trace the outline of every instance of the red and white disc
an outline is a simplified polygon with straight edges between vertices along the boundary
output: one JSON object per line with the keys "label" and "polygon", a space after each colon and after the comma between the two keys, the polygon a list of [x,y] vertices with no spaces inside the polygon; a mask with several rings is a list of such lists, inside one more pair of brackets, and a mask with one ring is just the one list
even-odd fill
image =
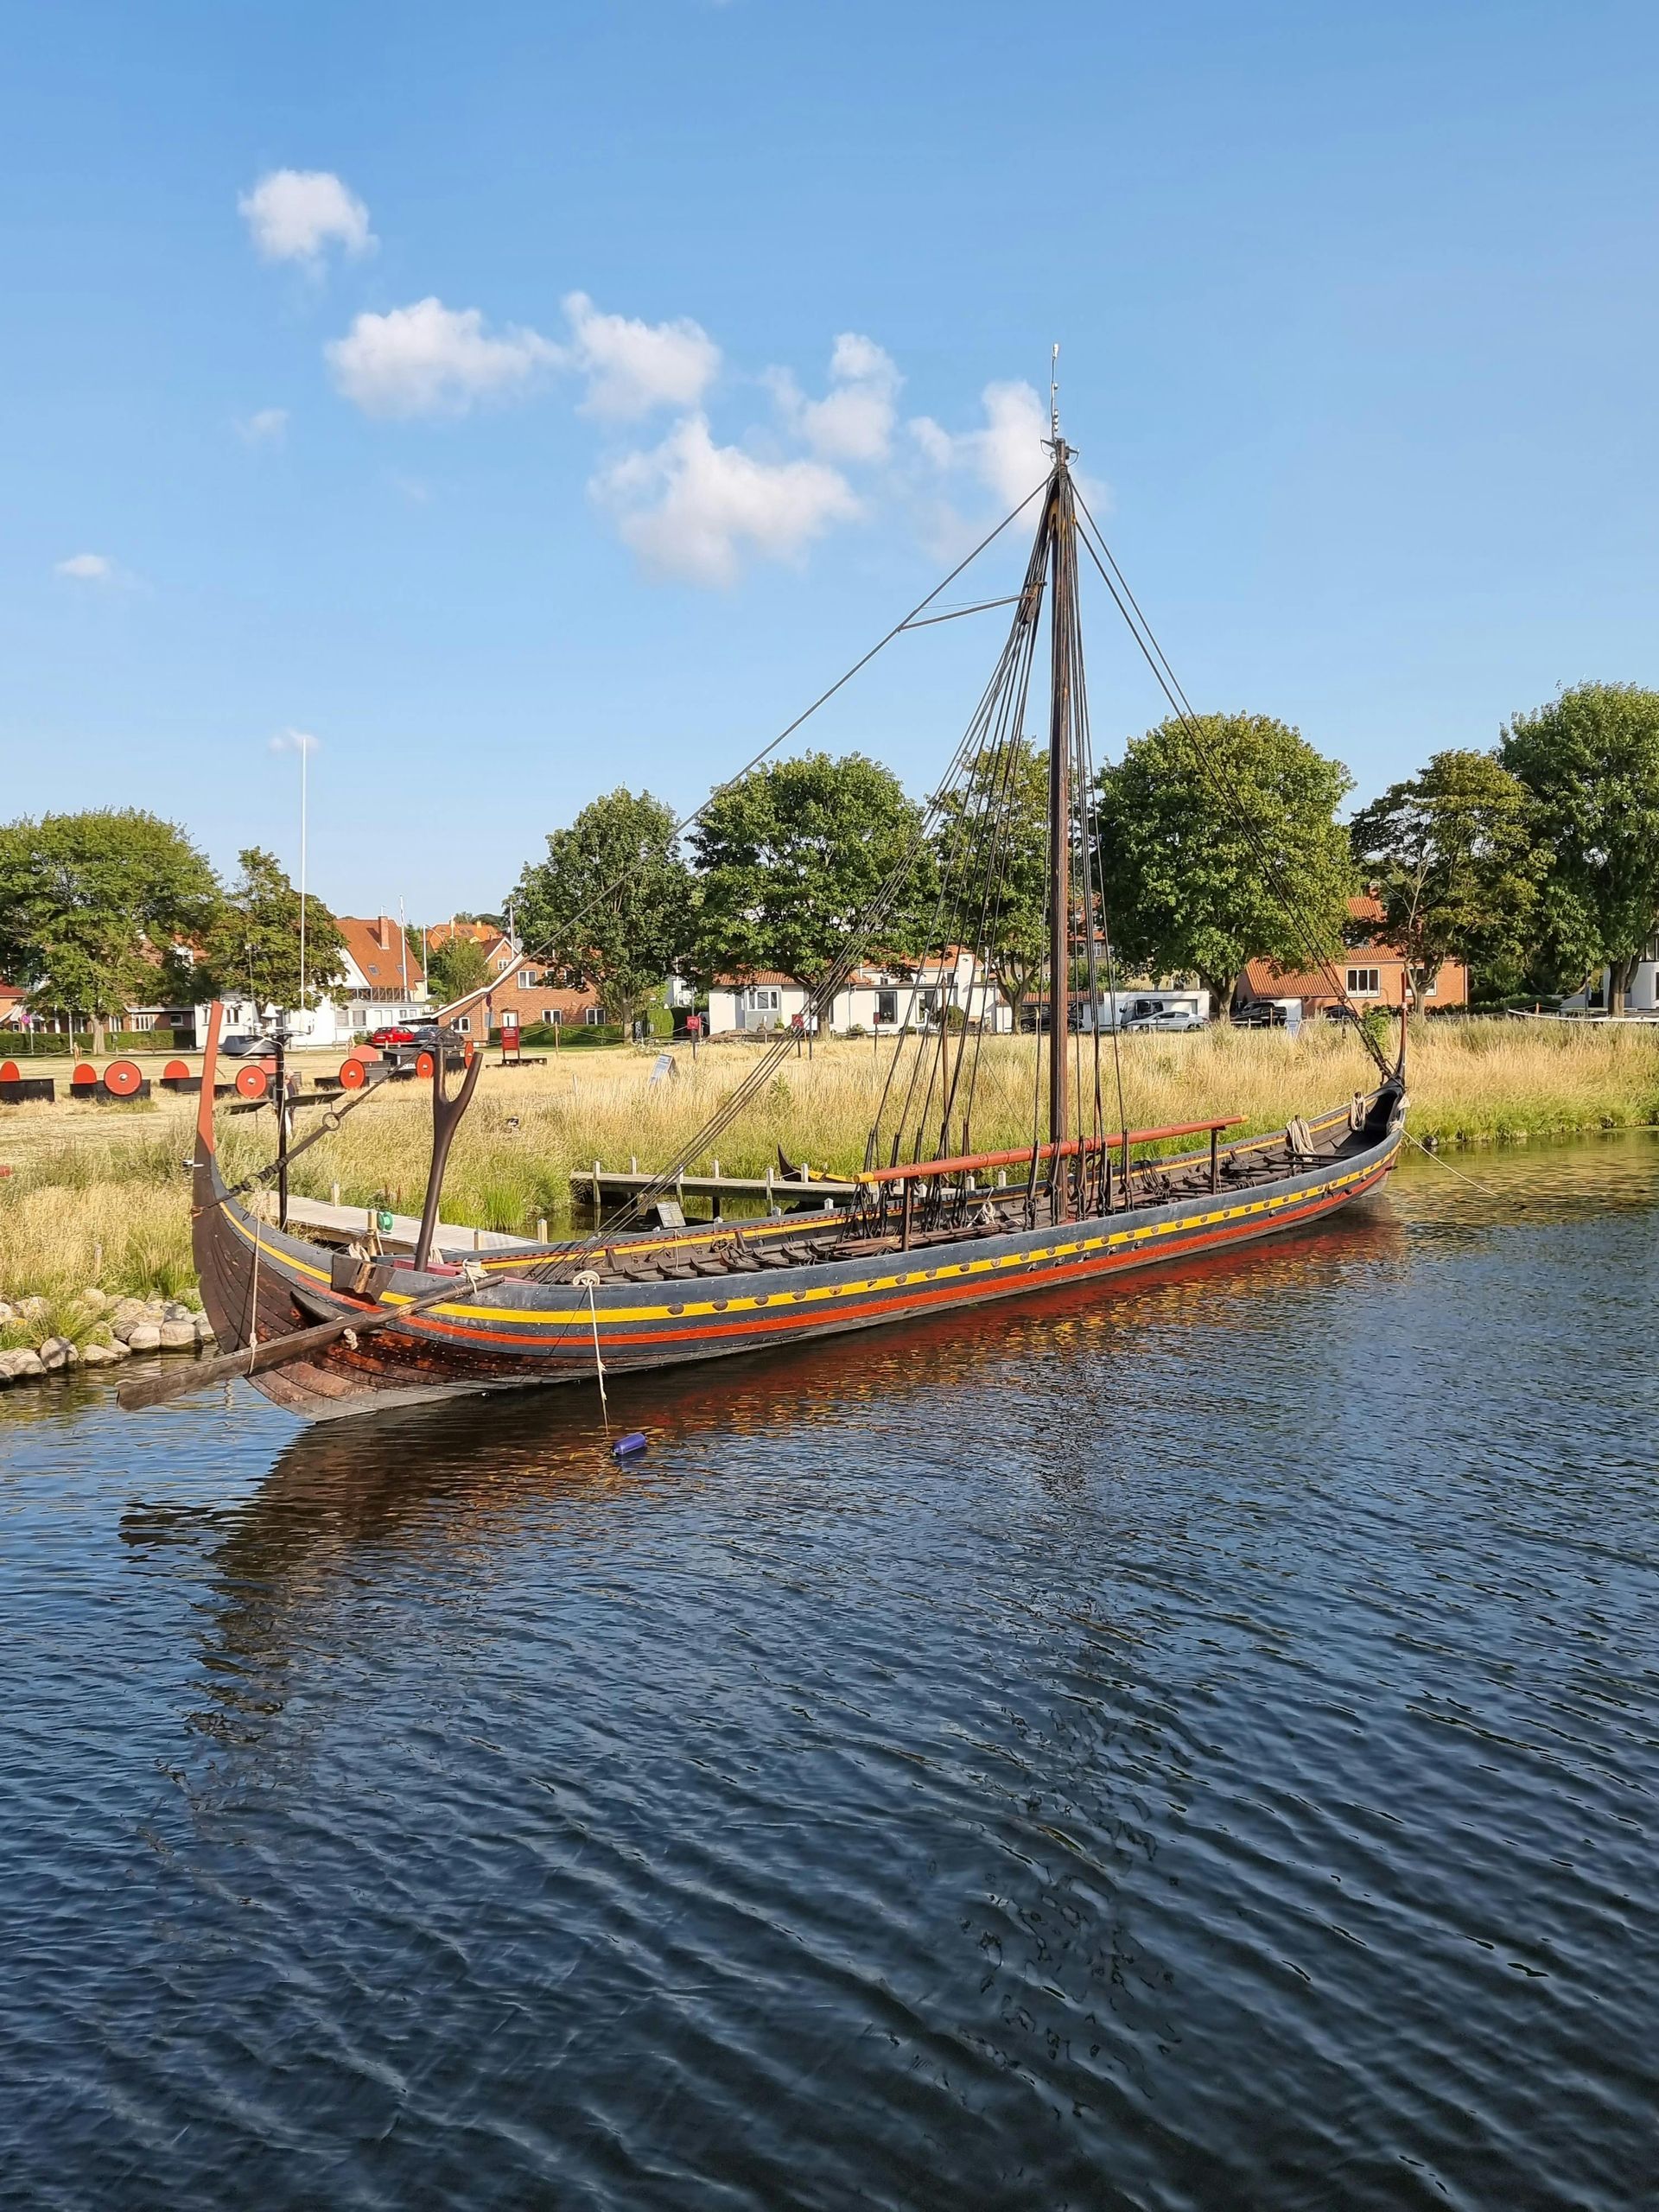
{"label": "red and white disc", "polygon": [[354,1058],[349,1058],[342,1063],[339,1071],[339,1078],[342,1090],[354,1091],[363,1088],[366,1079],[363,1062]]}
{"label": "red and white disc", "polygon": [[269,1086],[267,1074],[263,1067],[254,1064],[247,1064],[239,1069],[235,1078],[235,1089],[244,1098],[256,1100],[264,1097]]}
{"label": "red and white disc", "polygon": [[105,1072],[104,1085],[106,1091],[118,1097],[129,1097],[136,1093],[143,1081],[142,1072],[137,1064],[130,1060],[121,1059],[111,1064]]}

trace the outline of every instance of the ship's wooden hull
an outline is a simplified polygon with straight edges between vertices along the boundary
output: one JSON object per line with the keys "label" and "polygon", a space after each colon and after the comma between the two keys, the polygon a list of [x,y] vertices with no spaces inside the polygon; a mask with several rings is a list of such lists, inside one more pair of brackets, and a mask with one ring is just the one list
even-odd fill
{"label": "ship's wooden hull", "polygon": [[[1322,1156],[1292,1172],[1081,1221],[931,1242],[918,1249],[836,1256],[764,1271],[706,1274],[691,1281],[601,1281],[590,1288],[528,1280],[512,1272],[524,1261],[492,1256],[474,1280],[454,1276],[454,1294],[399,1322],[253,1378],[267,1396],[314,1420],[387,1408],[442,1395],[595,1378],[596,1349],[608,1375],[775,1349],[834,1333],[980,1308],[992,1301],[1090,1283],[1103,1287],[1150,1267],[1231,1248],[1317,1221],[1377,1187],[1396,1161],[1404,1099],[1394,1084],[1372,1095],[1356,1130],[1344,1107],[1307,1124]],[[225,1195],[212,1145],[210,1101],[197,1147],[194,1241],[204,1303],[223,1349],[228,1352],[332,1318],[372,1313],[377,1305],[332,1289],[328,1253],[261,1222]],[[679,1247],[707,1255],[721,1231],[690,1229],[622,1239],[631,1252],[671,1261]],[[399,1266],[378,1302],[403,1304],[441,1289],[445,1276]],[[746,1243],[802,1236],[798,1219],[744,1224]],[[1223,1164],[1249,1148],[1222,1147]]]}

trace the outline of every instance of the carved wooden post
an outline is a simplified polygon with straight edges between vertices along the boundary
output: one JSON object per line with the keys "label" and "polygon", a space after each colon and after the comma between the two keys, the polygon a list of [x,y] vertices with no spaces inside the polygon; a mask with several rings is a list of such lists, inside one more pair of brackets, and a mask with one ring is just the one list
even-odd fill
{"label": "carved wooden post", "polygon": [[483,1064],[482,1054],[473,1056],[460,1088],[453,1099],[446,1095],[447,1053],[442,1034],[433,1053],[433,1138],[432,1158],[421,1224],[413,1261],[415,1272],[426,1269],[439,1217],[442,1192],[447,1160],[454,1131],[471,1101]]}

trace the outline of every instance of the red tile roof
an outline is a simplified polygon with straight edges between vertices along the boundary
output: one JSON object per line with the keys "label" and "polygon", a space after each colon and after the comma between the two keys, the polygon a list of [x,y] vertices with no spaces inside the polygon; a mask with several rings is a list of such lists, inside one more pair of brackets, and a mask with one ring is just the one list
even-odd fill
{"label": "red tile roof", "polygon": [[[402,986],[404,974],[405,947],[400,924],[394,918],[382,915],[372,919],[340,916],[336,917],[349,957],[372,988],[381,989]],[[417,938],[407,945],[407,974],[410,989],[414,992],[424,980]]]}

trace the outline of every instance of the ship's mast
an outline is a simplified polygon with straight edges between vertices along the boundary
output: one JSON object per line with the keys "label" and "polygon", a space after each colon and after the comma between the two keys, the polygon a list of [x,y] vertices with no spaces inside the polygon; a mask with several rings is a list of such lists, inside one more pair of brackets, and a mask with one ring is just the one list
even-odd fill
{"label": "ship's mast", "polygon": [[[1068,462],[1070,451],[1059,430],[1057,383],[1052,368],[1050,448],[1054,462],[1047,497],[1050,558],[1051,699],[1048,809],[1049,1033],[1048,1136],[1058,1146],[1069,1135],[1069,1036],[1072,726],[1075,714],[1072,693],[1077,601],[1075,514]],[[1056,1156],[1053,1185],[1058,1209],[1067,1182],[1063,1166]]]}

